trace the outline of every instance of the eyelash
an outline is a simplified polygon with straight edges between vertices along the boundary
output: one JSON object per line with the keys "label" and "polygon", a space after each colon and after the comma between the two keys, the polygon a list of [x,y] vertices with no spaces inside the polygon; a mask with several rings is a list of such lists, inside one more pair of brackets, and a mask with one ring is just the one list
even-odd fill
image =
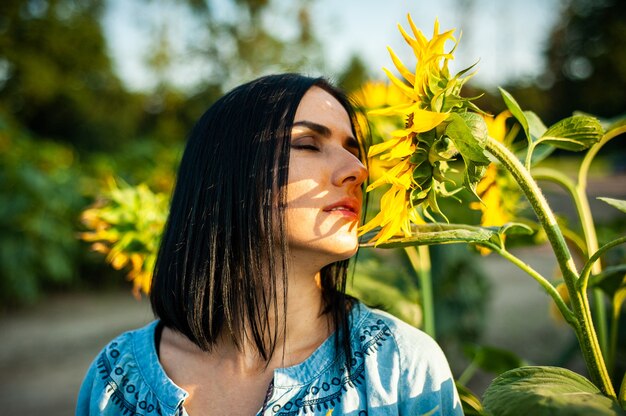
{"label": "eyelash", "polygon": [[317,146],[309,144],[303,144],[301,145],[292,145],[291,147],[298,150],[303,150],[318,151],[320,150]]}

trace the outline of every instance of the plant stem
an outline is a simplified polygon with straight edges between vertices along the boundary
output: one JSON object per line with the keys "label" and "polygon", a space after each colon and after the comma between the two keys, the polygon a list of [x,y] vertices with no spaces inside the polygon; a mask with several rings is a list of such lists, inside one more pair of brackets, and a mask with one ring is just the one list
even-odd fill
{"label": "plant stem", "polygon": [[[574,183],[568,176],[556,170],[543,168],[534,169],[532,176],[536,179],[545,179],[550,180],[562,186],[570,195],[574,203],[582,227],[586,253],[593,253],[598,249],[597,236],[596,238],[595,227],[586,191],[586,183]],[[613,360],[608,355],[608,337],[607,321],[605,312],[603,295],[600,290],[594,289],[592,293],[594,298],[593,307],[599,342],[601,350],[609,362]],[[594,264],[594,274],[601,273],[601,268],[600,263]],[[586,173],[584,177],[586,181]]]}
{"label": "plant stem", "polygon": [[[587,252],[591,254],[597,251],[599,246],[592,214],[586,192],[588,173],[589,169],[594,158],[604,145],[614,138],[626,132],[626,126],[621,126],[607,132],[598,143],[591,147],[584,157],[579,169],[577,185],[576,186],[576,206],[580,216],[583,233],[587,247]],[[594,288],[592,291],[594,299],[594,309],[596,320],[598,327],[598,335],[601,348],[604,353],[608,354],[608,337],[607,320],[604,301],[604,297],[600,289]],[[591,270],[592,273],[598,275],[602,270],[602,266],[600,262],[595,262]],[[612,361],[611,356],[608,361]]]}
{"label": "plant stem", "polygon": [[421,291],[421,297],[424,320],[424,332],[435,338],[436,334],[435,323],[434,300],[432,288],[432,277],[430,259],[430,255],[428,246],[411,246],[405,247],[405,251],[418,277]]}
{"label": "plant stem", "polygon": [[616,397],[599,344],[591,316],[588,299],[585,292],[578,292],[576,286],[578,275],[571,255],[556,221],[554,215],[540,189],[529,173],[519,161],[513,153],[502,144],[488,136],[485,149],[494,155],[512,175],[526,196],[534,210],[543,228],[554,251],[565,282],[567,286],[574,315],[578,324],[574,327],[591,379],[606,396],[614,398]]}
{"label": "plant stem", "polygon": [[618,339],[619,325],[620,316],[621,308],[621,304],[613,305],[612,321],[611,330],[609,336],[609,353],[607,357],[607,364],[610,371],[614,374],[615,370],[614,368],[617,350]]}

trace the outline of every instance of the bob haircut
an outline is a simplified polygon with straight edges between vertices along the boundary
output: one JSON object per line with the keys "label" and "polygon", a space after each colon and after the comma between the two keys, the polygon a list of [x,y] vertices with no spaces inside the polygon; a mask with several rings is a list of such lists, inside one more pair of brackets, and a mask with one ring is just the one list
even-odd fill
{"label": "bob haircut", "polygon": [[[346,95],[322,78],[311,78],[296,74],[266,76],[237,87],[220,98],[205,112],[191,131],[181,162],[167,222],[156,262],[150,298],[153,311],[163,324],[183,334],[204,351],[210,351],[224,330],[240,349],[244,340],[252,341],[266,362],[274,353],[280,328],[278,319],[268,320],[269,315],[279,316],[286,311],[288,244],[286,238],[285,206],[291,131],[297,107],[305,93],[314,86],[324,89],[338,100],[350,115],[354,137],[360,137],[354,109]],[[345,294],[348,259],[325,266],[321,272],[324,308],[335,328],[335,346],[350,355],[349,332],[348,313],[353,299]]]}

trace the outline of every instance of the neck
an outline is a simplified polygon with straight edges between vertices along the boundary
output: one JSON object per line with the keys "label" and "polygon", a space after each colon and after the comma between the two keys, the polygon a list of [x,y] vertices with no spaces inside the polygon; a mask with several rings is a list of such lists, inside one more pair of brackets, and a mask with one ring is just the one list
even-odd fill
{"label": "neck", "polygon": [[323,312],[322,290],[319,284],[320,271],[310,268],[296,267],[295,262],[291,262],[288,275],[287,306],[286,314],[283,310],[283,292],[281,283],[277,281],[277,294],[278,316],[271,310],[268,319],[269,328],[277,328],[274,353],[267,363],[258,353],[253,341],[245,339],[239,350],[228,336],[221,337],[216,347],[223,359],[231,359],[235,361],[242,371],[255,371],[292,366],[303,361],[326,339],[330,336],[334,329],[332,323]]}

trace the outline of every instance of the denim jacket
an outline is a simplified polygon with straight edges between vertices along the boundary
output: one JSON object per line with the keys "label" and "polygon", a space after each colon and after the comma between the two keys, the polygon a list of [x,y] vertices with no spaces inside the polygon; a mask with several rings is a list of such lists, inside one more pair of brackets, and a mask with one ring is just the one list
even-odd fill
{"label": "denim jacket", "polygon": [[[371,309],[358,303],[352,308],[350,330],[352,353],[348,367],[342,353],[336,353],[334,337],[327,338],[303,363],[274,370],[273,388],[268,392],[268,399],[257,416],[318,415],[326,416],[405,415],[463,415],[461,405],[446,358],[434,340],[419,330],[382,311]],[[140,329],[122,334],[106,346],[92,364],[82,384],[78,398],[76,415],[187,415],[183,405],[188,393],[172,382],[161,367],[154,342],[155,321]]]}

